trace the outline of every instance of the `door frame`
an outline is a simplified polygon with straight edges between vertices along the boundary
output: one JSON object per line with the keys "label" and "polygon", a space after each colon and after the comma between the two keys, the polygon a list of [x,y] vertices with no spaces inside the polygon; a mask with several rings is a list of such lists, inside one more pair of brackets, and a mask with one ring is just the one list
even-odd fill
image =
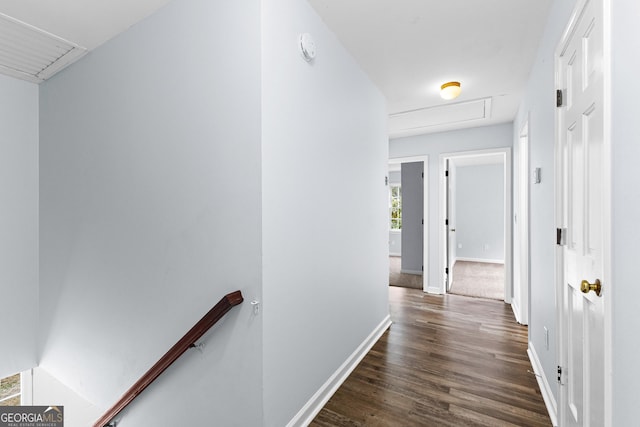
{"label": "door frame", "polygon": [[429,190],[428,171],[428,164],[429,156],[413,156],[394,158],[388,159],[388,164],[397,164],[417,162],[423,162],[423,171],[424,175],[423,186],[423,275],[423,292],[427,292],[429,272],[428,254],[429,256],[428,247],[429,242],[428,235],[429,221],[428,208],[429,204],[428,199]]}
{"label": "door frame", "polygon": [[[454,252],[457,245],[457,239],[455,239],[455,235],[450,227],[451,223],[456,224],[456,211],[455,206],[452,202],[452,199],[455,200],[457,187],[455,181],[455,174],[450,174],[450,173],[444,176],[445,199],[444,203],[445,217],[448,221],[445,237],[445,292],[449,292],[451,288],[452,282],[453,268],[457,257],[452,256],[452,252]],[[445,164],[445,170],[451,170],[451,163],[449,157],[444,160]],[[452,243],[452,235],[454,237]]]}
{"label": "door frame", "polygon": [[[603,256],[604,314],[604,415],[605,427],[613,427],[612,382],[612,288],[616,285],[612,283],[611,258],[611,234],[612,229],[611,214],[611,191],[612,185],[611,152],[611,0],[602,0],[603,50],[603,124],[602,169],[603,178],[602,195],[603,206],[602,213],[603,228],[602,239]],[[567,351],[563,330],[565,319],[563,313],[564,298],[562,288],[564,281],[564,265],[563,246],[556,245],[556,319],[557,325],[556,342],[558,367],[564,359]],[[556,225],[562,224],[562,190],[559,186],[561,182],[562,171],[560,162],[559,143],[562,131],[559,125],[559,112],[556,108],[555,115],[554,150],[555,174],[554,181],[555,215]],[[558,76],[560,76],[560,63],[559,58],[584,8],[589,0],[578,0],[554,53],[554,85],[558,89]],[[562,391],[558,389],[557,420],[563,420]]]}
{"label": "door frame", "polygon": [[531,177],[529,157],[529,114],[527,114],[520,129],[517,145],[517,172],[515,176],[515,191],[517,195],[514,206],[514,229],[514,264],[513,299],[512,306],[517,322],[527,326],[530,309],[530,229],[529,218],[530,214],[529,195],[530,191],[529,184]]}
{"label": "door frame", "polygon": [[446,258],[445,254],[446,246],[445,221],[446,210],[445,201],[445,167],[446,159],[461,157],[468,157],[483,156],[497,154],[503,154],[504,158],[504,191],[505,195],[504,206],[504,245],[505,285],[504,300],[506,304],[511,304],[512,300],[512,268],[513,264],[512,253],[512,243],[513,239],[512,228],[512,152],[511,147],[503,147],[499,148],[461,152],[445,153],[440,154],[439,163],[439,220],[438,224],[439,236],[439,283],[437,287],[432,287],[428,290],[432,293],[446,294],[446,279],[445,270]]}

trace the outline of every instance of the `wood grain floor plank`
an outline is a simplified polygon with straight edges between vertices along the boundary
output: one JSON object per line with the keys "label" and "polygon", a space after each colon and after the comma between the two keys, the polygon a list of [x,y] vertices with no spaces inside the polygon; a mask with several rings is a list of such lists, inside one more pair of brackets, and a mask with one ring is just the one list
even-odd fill
{"label": "wood grain floor plank", "polygon": [[464,427],[499,426],[550,426],[551,424],[527,355],[527,328],[516,323],[509,306],[499,301],[451,295],[442,296],[426,295],[420,290],[390,287],[390,309],[393,325],[380,339],[311,423],[312,427],[413,426]]}

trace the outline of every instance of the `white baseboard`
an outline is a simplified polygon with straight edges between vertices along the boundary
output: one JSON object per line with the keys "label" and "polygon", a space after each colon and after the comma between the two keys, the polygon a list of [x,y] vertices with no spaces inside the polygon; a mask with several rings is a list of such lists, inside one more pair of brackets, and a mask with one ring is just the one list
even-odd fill
{"label": "white baseboard", "polygon": [[504,264],[504,260],[492,259],[473,258],[465,257],[458,257],[457,256],[456,261],[478,262],[485,263]]}
{"label": "white baseboard", "polygon": [[516,320],[519,324],[525,325],[527,324],[522,322],[522,317],[521,315],[519,306],[517,305],[515,301],[512,301],[511,306],[513,312]]}
{"label": "white baseboard", "polygon": [[531,362],[546,407],[552,422],[553,426],[558,426],[557,408],[557,404],[552,392],[537,354],[531,342],[529,342],[527,353]]}
{"label": "white baseboard", "polygon": [[423,271],[411,270],[409,270],[401,269],[401,273],[409,274],[418,275],[422,276],[423,275]]}
{"label": "white baseboard", "polygon": [[382,335],[389,328],[392,323],[389,314],[382,321],[371,333],[320,388],[311,398],[290,421],[286,427],[299,427],[308,426],[330,398],[338,389]]}
{"label": "white baseboard", "polygon": [[401,253],[399,252],[397,253],[393,252],[389,252],[389,256],[401,257]]}
{"label": "white baseboard", "polygon": [[434,287],[435,286],[428,286],[426,290],[427,293],[431,294],[435,294],[439,295],[443,294],[443,292],[442,287],[438,286]]}

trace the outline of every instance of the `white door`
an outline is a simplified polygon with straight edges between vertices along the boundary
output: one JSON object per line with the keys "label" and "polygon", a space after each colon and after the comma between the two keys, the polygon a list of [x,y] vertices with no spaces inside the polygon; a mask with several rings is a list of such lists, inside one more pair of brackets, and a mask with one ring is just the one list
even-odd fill
{"label": "white door", "polygon": [[[561,376],[559,413],[562,426],[604,426],[604,309],[607,296],[607,283],[602,283],[604,270],[603,237],[603,153],[604,134],[603,23],[602,0],[582,0],[556,54],[557,84],[562,90],[562,106],[557,109],[557,190],[558,200],[557,211],[559,227],[566,230],[563,238],[564,244],[558,247],[559,324],[560,330],[559,340]],[[597,283],[603,286],[599,294],[588,286]]]}
{"label": "white door", "polygon": [[446,246],[446,266],[445,270],[446,276],[446,291],[449,292],[453,283],[453,268],[455,256],[456,238],[455,234],[454,191],[454,175],[453,171],[454,165],[450,159],[445,159],[445,166],[446,173],[445,180],[445,202],[446,216],[445,224]]}

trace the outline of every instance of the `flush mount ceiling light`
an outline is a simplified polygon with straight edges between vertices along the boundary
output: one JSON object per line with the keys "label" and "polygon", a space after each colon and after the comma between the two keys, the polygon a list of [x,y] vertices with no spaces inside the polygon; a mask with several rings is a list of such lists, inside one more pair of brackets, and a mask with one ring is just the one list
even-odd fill
{"label": "flush mount ceiling light", "polygon": [[450,100],[454,99],[460,95],[461,91],[460,82],[452,81],[453,82],[448,82],[441,85],[441,89],[440,94],[442,98],[446,100]]}

